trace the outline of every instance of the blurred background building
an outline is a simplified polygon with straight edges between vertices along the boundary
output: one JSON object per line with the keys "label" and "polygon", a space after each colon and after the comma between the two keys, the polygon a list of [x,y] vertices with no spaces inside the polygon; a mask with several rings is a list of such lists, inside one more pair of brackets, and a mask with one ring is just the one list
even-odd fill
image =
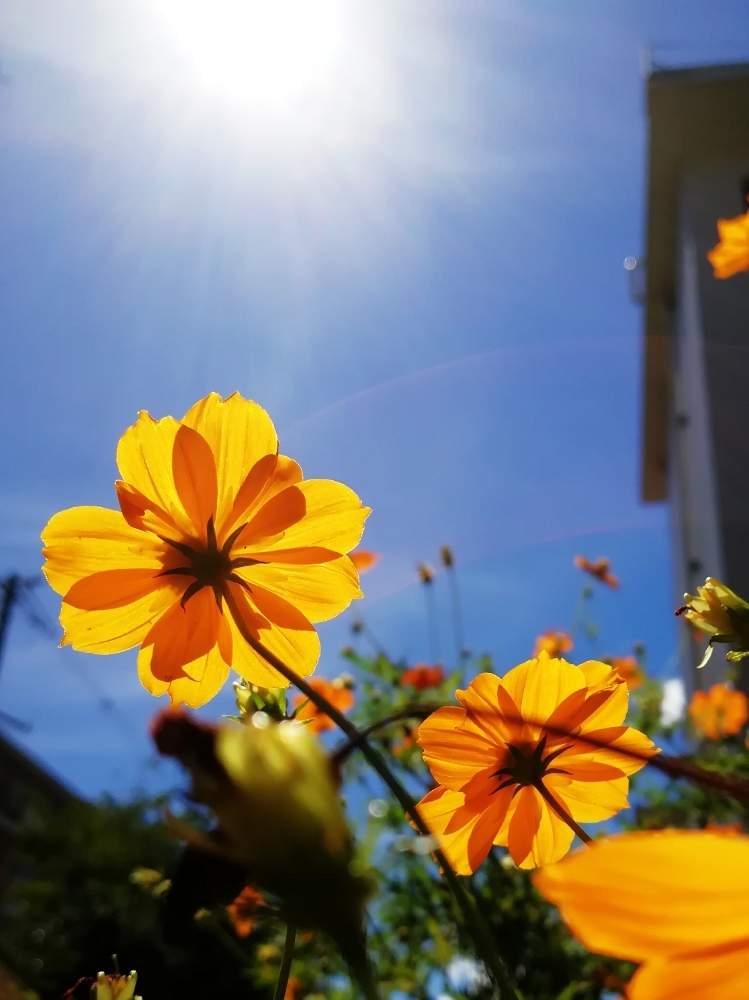
{"label": "blurred background building", "polygon": [[[641,294],[644,305],[643,440],[642,490],[645,501],[670,501],[673,539],[675,606],[709,575],[719,577],[740,593],[749,594],[749,273],[716,281],[705,255],[717,241],[716,220],[743,213],[749,191],[749,64],[652,71],[646,84],[649,137],[645,271]],[[690,688],[700,683],[694,667],[702,656],[702,647],[691,643],[685,628],[683,664]],[[710,681],[724,661],[716,655]],[[636,282],[639,267],[631,261]]]}

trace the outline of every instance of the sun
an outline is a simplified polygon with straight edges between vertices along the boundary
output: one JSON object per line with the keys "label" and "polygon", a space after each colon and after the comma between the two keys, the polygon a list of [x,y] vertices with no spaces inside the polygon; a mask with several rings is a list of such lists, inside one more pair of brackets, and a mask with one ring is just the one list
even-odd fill
{"label": "sun", "polygon": [[280,109],[329,88],[337,75],[337,64],[341,49],[341,6],[333,0],[159,0],[158,9],[172,44],[196,87],[225,99],[266,109]]}

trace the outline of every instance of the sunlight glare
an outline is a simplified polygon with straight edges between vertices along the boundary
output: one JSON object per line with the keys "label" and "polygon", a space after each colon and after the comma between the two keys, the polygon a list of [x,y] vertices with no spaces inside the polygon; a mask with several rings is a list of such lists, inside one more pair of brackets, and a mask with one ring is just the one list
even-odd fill
{"label": "sunlight glare", "polygon": [[285,107],[299,99],[329,88],[336,74],[341,30],[339,5],[332,0],[177,0],[162,0],[159,6],[167,28],[198,87],[231,101],[248,102],[263,108]]}

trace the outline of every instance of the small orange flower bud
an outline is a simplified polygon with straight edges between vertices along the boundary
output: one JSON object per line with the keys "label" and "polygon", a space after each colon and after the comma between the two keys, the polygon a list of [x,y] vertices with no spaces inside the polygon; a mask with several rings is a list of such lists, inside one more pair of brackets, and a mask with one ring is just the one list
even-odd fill
{"label": "small orange flower bud", "polygon": [[424,562],[417,565],[417,569],[421,583],[425,585],[432,585],[434,578],[434,572],[432,568]]}
{"label": "small orange flower bud", "polygon": [[443,565],[448,569],[454,567],[454,555],[451,547],[447,545],[443,545],[440,549],[440,555]]}

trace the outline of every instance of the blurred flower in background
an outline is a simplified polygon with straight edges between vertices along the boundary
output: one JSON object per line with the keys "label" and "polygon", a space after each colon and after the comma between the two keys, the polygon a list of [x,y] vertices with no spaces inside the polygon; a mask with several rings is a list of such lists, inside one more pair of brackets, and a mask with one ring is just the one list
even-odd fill
{"label": "blurred flower in background", "polygon": [[712,686],[706,691],[697,691],[693,694],[689,707],[689,716],[697,732],[708,739],[715,740],[738,733],[749,718],[749,701],[744,693],[733,689],[721,682]]}
{"label": "blurred flower in background", "polygon": [[576,555],[573,560],[574,565],[582,571],[592,576],[600,582],[614,589],[618,588],[620,585],[619,579],[614,575],[610,568],[610,559],[602,557],[595,560],[591,560],[584,556],[580,555]]}
{"label": "blurred flower in background", "polygon": [[[332,681],[322,678],[313,678],[309,685],[321,694],[336,708],[341,712],[345,712],[351,709],[354,703],[354,696],[352,680],[347,674]],[[298,708],[294,716],[295,721],[305,723],[310,730],[318,733],[335,728],[335,723],[315,704],[300,693],[294,696],[293,705]]]}
{"label": "blurred flower in background", "polygon": [[718,279],[727,279],[743,271],[749,270],[749,210],[741,215],[728,219],[719,218],[716,222],[719,242],[707,255],[709,261],[713,268],[714,277]]}
{"label": "blurred flower in background", "polygon": [[554,630],[549,630],[542,633],[536,638],[533,652],[533,656],[537,657],[543,652],[554,658],[558,657],[567,652],[571,651],[574,645],[573,639],[567,632]]}

